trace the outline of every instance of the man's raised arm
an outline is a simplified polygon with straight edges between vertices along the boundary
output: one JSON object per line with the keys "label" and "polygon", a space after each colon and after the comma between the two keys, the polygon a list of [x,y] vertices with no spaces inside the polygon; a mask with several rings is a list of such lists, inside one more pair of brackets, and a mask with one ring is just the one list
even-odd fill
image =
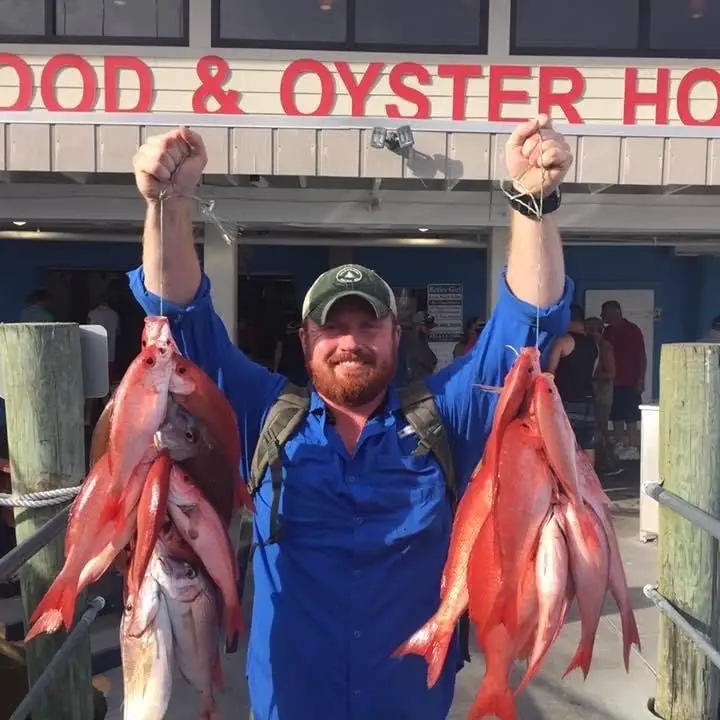
{"label": "man's raised arm", "polygon": [[[201,137],[185,127],[166,134],[150,137],[133,158],[133,165],[137,187],[147,203],[143,240],[143,266],[146,289],[171,303],[182,306],[191,302],[197,293],[201,280],[201,270],[194,244],[192,221],[194,199],[188,196],[193,195],[207,162],[206,151]],[[166,197],[162,204],[161,215],[161,198]]]}
{"label": "man's raised arm", "polygon": [[[511,220],[510,245],[507,272],[507,282],[510,289],[517,298],[535,306],[546,307],[555,304],[562,297],[565,283],[565,271],[562,244],[554,218],[550,215],[543,217],[540,222],[513,209]],[[570,148],[564,138],[553,130],[548,116],[541,116],[517,127],[506,145],[507,167],[512,180],[517,182],[516,188],[521,193],[529,193],[547,198],[555,192],[571,166],[573,158]]]}

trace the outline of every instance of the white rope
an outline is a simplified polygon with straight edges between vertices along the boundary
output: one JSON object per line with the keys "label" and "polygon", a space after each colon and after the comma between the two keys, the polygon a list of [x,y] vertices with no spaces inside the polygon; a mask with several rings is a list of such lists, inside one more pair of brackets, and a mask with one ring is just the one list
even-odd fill
{"label": "white rope", "polygon": [[62,504],[72,499],[79,493],[81,486],[62,488],[51,490],[29,493],[21,495],[13,494],[0,494],[0,506],[9,507],[16,507],[37,508],[48,507]]}

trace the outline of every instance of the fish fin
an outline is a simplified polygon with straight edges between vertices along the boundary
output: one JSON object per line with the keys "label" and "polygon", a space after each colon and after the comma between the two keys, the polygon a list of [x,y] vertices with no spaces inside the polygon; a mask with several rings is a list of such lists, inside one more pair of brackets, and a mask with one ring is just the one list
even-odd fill
{"label": "fish fin", "polygon": [[641,652],[641,643],[638,629],[635,617],[631,608],[621,619],[623,638],[623,654],[625,669],[629,674],[630,654],[632,645],[636,646],[639,652]]}
{"label": "fish fin", "polygon": [[214,685],[218,690],[223,691],[225,690],[225,684],[221,661],[220,657],[220,653],[218,651],[216,658],[215,663],[213,668],[212,679]]}
{"label": "fish fin", "polygon": [[239,636],[245,632],[245,624],[240,604],[237,603],[228,608],[226,619],[226,646],[231,653],[230,648],[237,645],[237,641]]}
{"label": "fish fin", "polygon": [[587,640],[583,639],[580,644],[575,655],[562,676],[563,679],[574,670],[578,668],[582,670],[585,680],[589,673],[592,660],[594,641],[594,637]]}
{"label": "fish fin", "polygon": [[29,624],[34,624],[49,611],[58,611],[67,630],[71,629],[75,613],[77,579],[70,578],[65,574],[61,573],[52,584],[36,607],[29,619]]}
{"label": "fish fin", "polygon": [[484,682],[469,712],[468,716],[469,720],[481,720],[488,717],[496,717],[500,720],[517,720],[517,712],[515,706],[514,697],[511,689],[507,687],[503,690],[498,690]]}
{"label": "fish fin", "polygon": [[452,628],[449,632],[443,629],[437,620],[431,619],[393,652],[393,657],[402,657],[408,655],[417,655],[423,657],[428,665],[427,684],[428,688],[432,688],[439,678],[445,664],[449,645],[452,635]]}
{"label": "fish fin", "polygon": [[482,384],[474,384],[473,387],[480,389],[486,392],[497,394],[502,393],[503,388],[501,387]]}
{"label": "fish fin", "polygon": [[49,609],[42,613],[38,619],[34,623],[23,640],[26,645],[34,638],[42,633],[52,634],[58,631],[62,624],[62,616],[59,610],[53,609]]}

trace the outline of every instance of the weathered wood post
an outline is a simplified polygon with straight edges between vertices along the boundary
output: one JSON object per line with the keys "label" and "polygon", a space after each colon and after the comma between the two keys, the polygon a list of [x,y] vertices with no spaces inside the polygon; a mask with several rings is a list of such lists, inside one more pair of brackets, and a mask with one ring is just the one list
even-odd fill
{"label": "weathered wood post", "polygon": [[[659,454],[660,476],[664,488],[715,517],[720,519],[720,344],[697,344],[665,344],[661,351],[660,374],[660,441]],[[717,647],[720,634],[720,611],[718,591],[718,542],[706,531],[692,524],[671,509],[661,506],[658,537],[659,565],[658,591],[686,615],[689,621]],[[653,711],[664,720],[717,720],[720,695],[720,673],[690,639],[661,613],[658,652],[657,694]]]}
{"label": "weathered wood post", "polygon": [[[68,323],[36,324],[0,324],[0,373],[5,397],[13,492],[21,494],[80,485],[85,473],[84,432],[84,395],[81,353],[80,326]],[[33,720],[92,720],[94,714],[90,642],[87,636],[56,677],[50,690],[32,715]],[[22,567],[20,582],[26,621],[62,567],[64,560],[64,535],[54,540]],[[63,630],[51,635],[42,634],[27,644],[26,653],[29,684],[33,685],[63,643],[67,633]],[[37,509],[15,509],[17,542],[34,534],[38,528],[61,509],[61,505]]]}

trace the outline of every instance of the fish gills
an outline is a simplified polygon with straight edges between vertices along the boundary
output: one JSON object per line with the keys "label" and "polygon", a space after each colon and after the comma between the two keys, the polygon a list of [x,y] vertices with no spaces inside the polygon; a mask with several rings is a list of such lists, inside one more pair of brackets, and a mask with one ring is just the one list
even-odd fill
{"label": "fish gills", "polygon": [[440,607],[429,620],[392,654],[394,658],[411,654],[423,656],[428,664],[428,687],[433,687],[441,675],[445,662],[449,645],[459,619],[468,606],[468,565],[473,547],[490,511],[493,495],[492,475],[487,466],[481,463],[458,504],[451,534],[449,555],[444,567]]}
{"label": "fish gills", "polygon": [[170,492],[168,503],[168,512],[179,533],[196,553],[211,578],[220,589],[225,607],[225,618],[228,644],[232,643],[238,634],[244,632],[244,622],[237,587],[237,565],[230,539],[227,530],[211,505],[188,476],[175,465],[171,471]]}
{"label": "fish gills", "polygon": [[176,353],[175,358],[175,369],[170,388],[176,401],[186,410],[208,426],[214,437],[218,440],[231,463],[235,480],[236,497],[241,504],[250,510],[254,510],[254,505],[246,485],[240,474],[240,466],[242,451],[238,424],[236,414],[223,392],[198,365]]}
{"label": "fish gills", "polygon": [[123,720],[164,720],[169,706],[172,692],[173,666],[173,635],[167,604],[159,585],[152,575],[147,574],[140,589],[132,627],[128,613],[124,613],[121,621],[120,640],[124,690]]}
{"label": "fish gills", "polygon": [[[116,392],[108,453],[114,495],[118,500],[133,471],[150,445],[166,414],[170,379],[173,369],[171,352],[156,346],[149,346],[142,351],[131,364]],[[112,517],[104,517],[109,521]]]}
{"label": "fish gills", "polygon": [[167,452],[160,452],[158,456],[150,468],[143,486],[138,506],[137,523],[137,537],[134,549],[128,580],[128,591],[131,596],[136,593],[147,570],[153,550],[158,536],[166,519],[166,513],[172,460]]}
{"label": "fish gills", "polygon": [[567,599],[568,553],[565,537],[555,515],[551,513],[540,534],[540,540],[535,565],[537,594],[539,608],[538,629],[527,670],[515,693],[520,694],[540,668],[546,654],[557,637],[560,628]]}
{"label": "fish gills", "polygon": [[[568,546],[570,570],[575,588],[581,621],[581,639],[576,653],[562,677],[564,677],[576,668],[581,667],[585,678],[589,673],[596,634],[608,586],[609,572],[609,556],[607,538],[599,520],[591,509],[583,504],[578,511],[569,503],[564,505],[560,511]],[[587,522],[582,521],[579,514],[585,514]]]}

